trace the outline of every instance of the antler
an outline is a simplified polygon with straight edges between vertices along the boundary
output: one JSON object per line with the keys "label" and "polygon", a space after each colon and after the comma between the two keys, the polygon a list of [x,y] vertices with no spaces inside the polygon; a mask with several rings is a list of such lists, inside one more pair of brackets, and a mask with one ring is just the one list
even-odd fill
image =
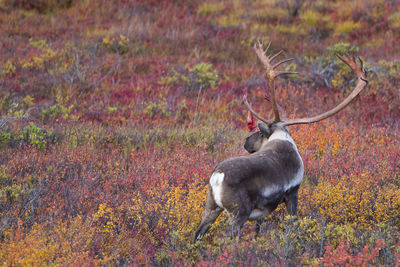
{"label": "antler", "polygon": [[[270,95],[272,99],[272,106],[275,118],[272,121],[272,123],[281,121],[278,106],[276,100],[275,91],[275,87],[274,82],[276,77],[286,74],[297,74],[297,72],[291,72],[277,71],[276,68],[282,64],[290,61],[295,59],[291,58],[280,61],[272,66],[272,61],[284,51],[282,50],[274,55],[268,56],[267,55],[268,50],[271,44],[271,41],[265,50],[263,48],[263,44],[259,41],[254,45],[254,49],[258,57],[264,65],[266,71],[269,88]],[[258,118],[258,116],[250,108],[249,110]],[[248,108],[251,106],[245,103]],[[264,120],[259,119],[265,123],[265,118]],[[266,120],[269,122],[271,123],[270,120]]]}
{"label": "antler", "polygon": [[254,49],[258,57],[264,65],[266,71],[269,88],[269,92],[272,99],[272,106],[274,114],[274,119],[267,120],[260,115],[252,109],[251,105],[248,103],[246,94],[243,96],[243,100],[249,111],[258,119],[268,125],[282,121],[281,120],[278,105],[276,101],[275,90],[275,86],[274,82],[276,77],[287,74],[298,74],[298,72],[277,71],[276,68],[282,64],[290,61],[295,59],[293,58],[285,59],[276,63],[273,66],[272,61],[284,51],[282,50],[275,54],[270,56],[266,56],[271,43],[271,41],[264,51],[263,44],[259,41],[254,45]]}
{"label": "antler", "polygon": [[345,108],[364,88],[368,84],[368,80],[366,79],[367,75],[364,69],[363,65],[363,61],[358,57],[357,58],[360,62],[360,66],[357,65],[355,56],[351,57],[347,55],[345,56],[341,56],[337,53],[336,56],[345,63],[357,74],[358,80],[356,87],[353,90],[342,102],[335,107],[328,111],[319,115],[310,118],[294,119],[281,122],[283,126],[286,126],[298,124],[307,124],[320,121],[334,115]]}
{"label": "antler", "polygon": [[271,57],[266,55],[271,43],[270,42],[264,51],[262,42],[259,42],[254,45],[255,52],[264,65],[266,71],[270,94],[272,101],[272,105],[274,113],[274,119],[267,120],[253,110],[250,104],[248,103],[246,94],[243,97],[243,101],[248,109],[256,118],[270,126],[270,125],[278,123],[283,126],[287,126],[297,124],[307,124],[320,121],[334,115],[346,107],[364,88],[368,84],[367,75],[364,69],[362,60],[358,57],[356,58],[360,61],[360,66],[357,65],[355,57],[345,56],[341,56],[337,53],[336,56],[345,63],[357,74],[358,80],[356,87],[353,90],[348,97],[347,97],[339,104],[337,106],[326,112],[316,116],[308,118],[295,119],[289,120],[281,120],[279,112],[278,105],[276,101],[274,81],[276,77],[285,74],[297,74],[297,72],[291,72],[277,71],[276,68],[280,65],[289,61],[293,60],[293,58],[286,59],[272,65],[272,60],[282,53],[282,50]]}
{"label": "antler", "polygon": [[246,106],[251,113],[258,119],[268,125],[271,125],[274,121],[274,119],[268,120],[264,118],[255,111],[252,108],[247,99],[247,95],[245,93],[243,96],[243,100]]}

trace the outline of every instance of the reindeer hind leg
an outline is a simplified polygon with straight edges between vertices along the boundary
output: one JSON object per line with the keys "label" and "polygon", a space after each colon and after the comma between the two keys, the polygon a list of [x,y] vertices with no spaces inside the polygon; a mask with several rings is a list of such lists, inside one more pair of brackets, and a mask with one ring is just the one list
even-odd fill
{"label": "reindeer hind leg", "polygon": [[237,236],[241,237],[240,236],[241,230],[250,216],[251,212],[253,209],[251,202],[247,193],[245,190],[235,189],[237,188],[231,189],[230,187],[230,190],[235,190],[235,199],[232,199],[231,203],[232,203],[230,207],[227,208],[231,215],[234,215],[233,220],[231,235],[231,238],[235,238]]}
{"label": "reindeer hind leg", "polygon": [[194,243],[202,237],[209,229],[211,225],[218,217],[222,211],[223,209],[216,204],[212,194],[212,189],[210,188],[209,190],[205,208],[204,214],[201,222],[197,228],[193,238],[193,243]]}

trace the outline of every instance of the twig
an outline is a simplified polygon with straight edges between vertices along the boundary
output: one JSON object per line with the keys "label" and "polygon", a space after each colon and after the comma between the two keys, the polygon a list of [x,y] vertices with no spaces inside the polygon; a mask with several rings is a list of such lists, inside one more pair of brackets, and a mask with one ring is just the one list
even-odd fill
{"label": "twig", "polygon": [[30,120],[29,114],[31,110],[35,109],[37,107],[32,107],[25,111],[25,113],[21,116],[6,116],[1,118],[0,121],[0,129],[2,129],[8,122],[22,120],[22,119],[29,120]]}

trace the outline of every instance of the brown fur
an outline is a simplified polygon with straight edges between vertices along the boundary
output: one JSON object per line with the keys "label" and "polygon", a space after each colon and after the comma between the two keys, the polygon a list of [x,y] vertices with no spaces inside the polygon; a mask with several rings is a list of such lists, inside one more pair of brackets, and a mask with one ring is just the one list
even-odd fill
{"label": "brown fur", "polygon": [[[242,227],[249,218],[251,213],[256,209],[266,215],[274,211],[280,203],[285,202],[287,206],[289,214],[296,215],[297,203],[297,193],[299,186],[297,183],[290,188],[284,189],[286,185],[290,185],[293,178],[300,169],[302,163],[295,147],[291,142],[277,139],[265,143],[273,131],[269,132],[262,131],[255,133],[247,138],[244,146],[250,153],[256,150],[256,152],[246,156],[231,158],[223,161],[216,166],[213,173],[224,173],[224,178],[222,184],[222,189],[221,202],[223,207],[219,207],[216,202],[213,194],[211,185],[209,192],[203,218],[194,236],[194,241],[200,238],[207,231],[209,227],[215,220],[223,209],[233,215],[233,222],[234,228],[233,235],[237,235]],[[263,196],[263,189],[271,189],[271,193]]]}

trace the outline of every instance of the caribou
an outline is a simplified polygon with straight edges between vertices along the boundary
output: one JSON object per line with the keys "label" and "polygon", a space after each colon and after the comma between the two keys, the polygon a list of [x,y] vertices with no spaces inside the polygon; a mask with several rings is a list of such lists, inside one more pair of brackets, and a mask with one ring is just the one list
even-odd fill
{"label": "caribou", "polygon": [[278,205],[284,202],[290,216],[297,216],[298,191],[303,178],[304,170],[303,162],[296,145],[289,133],[288,126],[293,125],[315,123],[334,115],[345,108],[364,88],[368,83],[367,76],[363,66],[363,62],[358,56],[359,66],[354,56],[335,54],[338,58],[349,66],[357,76],[357,82],[355,88],[340,104],[326,112],[313,117],[286,120],[283,111],[281,116],[275,93],[275,78],[282,75],[297,73],[277,70],[277,66],[290,61],[294,58],[285,59],[274,64],[272,62],[282,51],[268,57],[267,53],[271,43],[264,49],[263,44],[259,42],[254,45],[255,52],[265,69],[274,118],[268,120],[264,118],[253,109],[244,94],[243,100],[248,112],[262,122],[258,123],[259,131],[252,134],[245,139],[244,147],[250,154],[227,159],[218,164],[214,169],[209,180],[209,190],[202,219],[193,237],[193,242],[199,240],[207,231],[223,210],[227,212],[232,221],[232,237],[239,235],[241,229],[248,220],[256,220],[256,234],[260,231],[260,226],[265,217],[276,209]]}

